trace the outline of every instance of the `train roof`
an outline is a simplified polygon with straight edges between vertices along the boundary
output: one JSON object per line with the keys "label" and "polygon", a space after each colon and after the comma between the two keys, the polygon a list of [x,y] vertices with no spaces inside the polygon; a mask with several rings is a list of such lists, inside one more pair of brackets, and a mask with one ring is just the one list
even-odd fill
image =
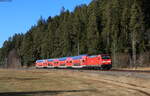
{"label": "train roof", "polygon": [[55,59],[47,59],[47,61],[51,62]]}
{"label": "train roof", "polygon": [[89,58],[97,57],[97,55],[92,55],[88,57],[91,57]]}
{"label": "train roof", "polygon": [[61,61],[65,61],[66,59],[70,57],[71,58],[74,60],[78,59],[82,59],[83,56],[89,56],[85,54],[77,56],[72,56],[59,58],[48,59],[42,60],[36,60],[37,63],[44,62],[46,60],[50,62],[57,60]]}
{"label": "train roof", "polygon": [[85,55],[73,56],[72,58],[73,60],[82,59],[83,56],[87,56],[86,53]]}
{"label": "train roof", "polygon": [[110,54],[99,54],[102,56],[110,56]]}
{"label": "train roof", "polygon": [[37,63],[44,62],[44,60],[36,60]]}
{"label": "train roof", "polygon": [[61,58],[57,59],[60,61],[64,61],[69,57],[63,57]]}

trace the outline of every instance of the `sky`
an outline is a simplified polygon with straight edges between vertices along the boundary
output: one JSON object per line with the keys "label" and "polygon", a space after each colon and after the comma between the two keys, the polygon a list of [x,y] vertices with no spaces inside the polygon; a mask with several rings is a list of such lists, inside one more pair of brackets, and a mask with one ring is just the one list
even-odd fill
{"label": "sky", "polygon": [[[59,15],[60,11],[62,8],[63,7],[68,10],[73,11],[75,7],[75,6],[83,4],[88,4],[92,1],[90,0],[0,0],[0,47],[2,47],[4,41],[8,39],[8,38],[12,36],[16,33],[24,33],[28,31],[31,27],[31,26],[35,25],[41,16],[42,16],[42,18],[46,19],[50,16],[52,16]],[[8,2],[3,2],[6,1]],[[10,1],[12,2],[9,2]]]}

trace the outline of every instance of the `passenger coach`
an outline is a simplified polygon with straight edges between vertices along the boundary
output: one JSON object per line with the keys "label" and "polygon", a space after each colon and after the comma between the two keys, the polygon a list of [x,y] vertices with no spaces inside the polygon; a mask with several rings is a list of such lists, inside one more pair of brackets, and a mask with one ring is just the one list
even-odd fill
{"label": "passenger coach", "polygon": [[106,54],[102,54],[98,55],[94,55],[90,56],[86,55],[73,56],[69,57],[64,57],[55,59],[51,59],[37,60],[35,66],[36,64],[36,68],[95,68],[104,69],[108,70],[112,68],[112,62],[110,56]]}

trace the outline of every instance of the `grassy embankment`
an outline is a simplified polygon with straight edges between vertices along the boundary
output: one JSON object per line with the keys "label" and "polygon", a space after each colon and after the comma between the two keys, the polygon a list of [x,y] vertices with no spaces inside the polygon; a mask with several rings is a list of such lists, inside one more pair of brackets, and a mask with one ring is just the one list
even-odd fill
{"label": "grassy embankment", "polygon": [[[103,96],[146,96],[144,95],[145,94],[147,94],[143,92],[150,92],[150,86],[149,88],[150,82],[148,83],[149,80],[145,80],[136,78],[132,78],[121,76],[112,76],[101,74],[91,74],[83,72],[72,71],[56,70],[6,70],[0,69],[0,96],[98,96],[102,95]],[[148,94],[150,94],[150,93],[146,93]]]}

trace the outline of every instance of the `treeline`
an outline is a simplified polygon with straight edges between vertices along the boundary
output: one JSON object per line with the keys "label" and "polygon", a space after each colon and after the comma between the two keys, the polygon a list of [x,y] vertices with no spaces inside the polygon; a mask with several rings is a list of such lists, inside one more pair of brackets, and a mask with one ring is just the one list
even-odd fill
{"label": "treeline", "polygon": [[21,59],[22,66],[29,66],[33,64],[37,59],[41,59],[52,58],[67,56],[72,56],[80,54],[99,54],[104,53],[111,54],[113,60],[114,66],[121,67],[146,66],[150,66],[150,10],[150,0],[94,0],[88,5],[81,5],[76,7],[73,12],[69,12],[69,11],[62,8],[59,16],[51,17],[45,20],[41,17],[36,25],[32,26],[30,30],[24,34],[16,34],[4,42],[3,46],[0,50],[0,58],[1,64],[5,64],[8,55],[11,50],[16,49]]}

